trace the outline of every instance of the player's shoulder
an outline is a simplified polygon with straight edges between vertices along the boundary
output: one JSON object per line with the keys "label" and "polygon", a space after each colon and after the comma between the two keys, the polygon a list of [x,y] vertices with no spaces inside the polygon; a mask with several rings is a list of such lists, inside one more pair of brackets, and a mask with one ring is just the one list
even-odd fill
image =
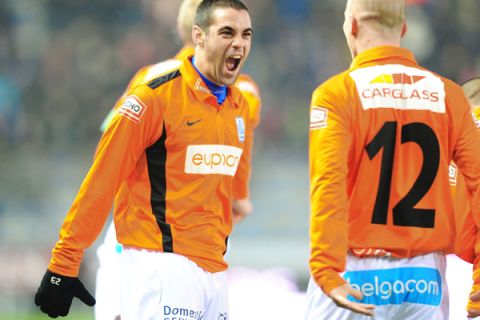
{"label": "player's shoulder", "polygon": [[248,101],[240,89],[237,85],[230,85],[229,88],[231,97],[235,104],[239,105],[243,105],[243,104],[248,106]]}
{"label": "player's shoulder", "polygon": [[444,83],[446,91],[452,91],[458,94],[459,92],[463,97],[464,95],[463,90],[459,84],[445,76],[439,74],[431,70],[424,68],[419,68],[430,73],[434,76],[438,78]]}
{"label": "player's shoulder", "polygon": [[181,71],[178,68],[171,70],[168,72],[157,77],[156,77],[147,83],[146,84],[150,89],[154,90],[159,88],[163,85],[181,76]]}
{"label": "player's shoulder", "polygon": [[153,65],[148,66],[144,71],[144,83],[148,83],[155,79],[159,78],[167,74],[174,72],[174,71],[179,69],[179,68],[182,63],[182,61],[175,59],[169,59],[164,61],[163,61]]}
{"label": "player's shoulder", "polygon": [[353,82],[349,76],[349,69],[342,72],[334,75],[328,78],[317,86],[313,92],[313,98],[329,96],[327,97],[336,97],[340,98],[343,96],[346,98],[349,87],[353,85]]}
{"label": "player's shoulder", "polygon": [[138,100],[140,104],[147,105],[155,104],[156,97],[164,96],[165,92],[161,88],[166,84],[177,78],[181,76],[179,68],[168,71],[170,72],[163,74],[148,81],[144,81],[131,88],[124,96],[124,103],[130,99]]}
{"label": "player's shoulder", "polygon": [[247,92],[253,95],[258,98],[260,98],[260,92],[259,88],[257,84],[253,79],[253,78],[246,74],[240,74],[236,82],[235,81],[235,86],[243,93]]}
{"label": "player's shoulder", "polygon": [[437,73],[429,69],[419,66],[418,65],[418,69],[420,69],[431,74],[433,76],[441,80],[442,84],[443,83],[446,96],[446,99],[459,99],[467,101],[466,100],[465,95],[462,88],[459,84],[447,77]]}
{"label": "player's shoulder", "polygon": [[127,86],[127,91],[132,90],[140,86],[145,85],[149,86],[149,83],[155,80],[173,72],[173,71],[178,70],[182,62],[175,59],[170,59],[154,64],[145,66],[137,71],[131,80],[128,87]]}
{"label": "player's shoulder", "polygon": [[431,73],[440,78],[444,85],[445,95],[445,99],[446,105],[448,110],[451,110],[451,114],[455,116],[459,116],[466,112],[470,112],[470,106],[461,85],[450,79],[444,76],[438,74],[434,72],[430,71]]}

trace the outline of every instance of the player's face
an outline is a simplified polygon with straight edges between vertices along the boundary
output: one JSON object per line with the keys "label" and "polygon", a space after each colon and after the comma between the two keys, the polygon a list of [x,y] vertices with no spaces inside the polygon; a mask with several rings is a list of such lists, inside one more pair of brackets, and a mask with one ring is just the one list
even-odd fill
{"label": "player's face", "polygon": [[238,10],[231,8],[218,8],[212,13],[211,24],[204,36],[204,44],[205,56],[207,60],[206,70],[204,75],[209,79],[220,85],[233,85],[237,78],[250,51],[251,46],[252,30],[250,17],[248,12],[244,10]]}

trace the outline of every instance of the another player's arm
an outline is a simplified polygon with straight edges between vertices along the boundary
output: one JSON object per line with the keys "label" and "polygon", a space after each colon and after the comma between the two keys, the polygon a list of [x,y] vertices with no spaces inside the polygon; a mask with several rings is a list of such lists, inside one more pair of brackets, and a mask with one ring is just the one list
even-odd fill
{"label": "another player's arm", "polygon": [[323,86],[314,92],[312,99],[310,111],[309,155],[310,177],[310,243],[311,247],[310,266],[313,277],[324,292],[329,293],[335,288],[345,284],[345,280],[338,275],[345,269],[346,255],[348,248],[347,203],[346,183],[347,175],[347,157],[352,138],[343,116],[334,105],[335,101]]}
{"label": "another player's arm", "polygon": [[349,294],[358,299],[362,298],[361,293],[350,287],[340,275],[345,269],[348,246],[348,202],[347,189],[348,155],[352,140],[349,119],[347,112],[349,102],[345,99],[331,93],[324,85],[315,91],[312,98],[310,113],[309,161],[310,169],[310,241],[311,251],[309,264],[312,276],[323,291],[340,307],[365,315],[373,315],[373,305],[362,304],[348,300]]}
{"label": "another player's arm", "polygon": [[[462,91],[453,89],[451,103],[455,103],[455,112],[463,116],[454,119],[454,121],[460,121],[453,126],[460,128],[456,141],[453,152],[453,160],[457,165],[461,173],[465,179],[465,184],[471,196],[472,194],[471,208],[473,216],[477,229],[480,227],[480,160],[478,156],[480,153],[480,135],[470,111],[470,107]],[[480,238],[477,233],[475,241],[475,254],[473,278],[474,283],[472,289],[469,303],[467,309],[470,317],[475,317],[480,316],[480,310],[476,307],[480,299]]]}
{"label": "another player's arm", "polygon": [[[473,280],[474,280],[469,301],[467,307],[469,317],[476,317],[480,316],[480,235],[477,230],[474,249],[475,253]],[[470,194],[473,195],[471,201],[472,206],[471,208],[478,231],[480,224],[480,199],[479,182],[480,178],[479,169],[475,169],[475,164],[468,163],[462,163],[461,171],[466,169],[473,172],[465,181]],[[468,112],[463,116],[465,130],[461,131],[465,133],[459,138],[459,144],[463,146],[469,146],[470,152],[475,152],[476,155],[480,154],[478,147],[480,147],[479,137],[480,135],[480,109],[476,108],[473,113],[477,136],[472,128],[470,118]],[[454,154],[454,157],[459,157],[462,155]]]}

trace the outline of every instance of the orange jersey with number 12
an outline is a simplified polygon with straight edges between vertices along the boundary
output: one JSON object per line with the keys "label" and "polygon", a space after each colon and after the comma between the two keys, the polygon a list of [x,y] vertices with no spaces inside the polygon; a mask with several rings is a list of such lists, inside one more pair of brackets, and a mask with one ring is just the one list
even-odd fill
{"label": "orange jersey with number 12", "polygon": [[397,257],[410,257],[431,252],[452,252],[455,233],[455,219],[449,183],[448,166],[452,158],[467,178],[471,192],[478,192],[480,181],[480,139],[470,112],[470,108],[461,88],[453,82],[419,67],[409,50],[393,47],[376,47],[361,53],[354,60],[350,69],[328,80],[314,91],[311,104],[310,141],[311,248],[310,267],[312,276],[323,290],[328,293],[334,288],[343,285],[346,281],[338,274],[344,271],[347,252],[364,251],[380,252]]}

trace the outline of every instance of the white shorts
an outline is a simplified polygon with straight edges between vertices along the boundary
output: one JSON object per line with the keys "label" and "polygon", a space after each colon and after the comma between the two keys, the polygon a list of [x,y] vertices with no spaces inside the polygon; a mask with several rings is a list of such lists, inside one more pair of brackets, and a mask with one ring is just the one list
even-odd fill
{"label": "white shorts", "polygon": [[361,302],[375,305],[375,317],[367,317],[336,306],[334,302],[320,289],[313,279],[310,279],[306,297],[306,307],[305,320],[403,320],[448,320],[448,291],[445,279],[446,264],[444,255],[437,253],[433,253],[408,259],[400,259],[388,257],[377,257],[359,258],[348,254],[347,260],[346,271],[343,276],[354,288],[361,290],[364,298]]}
{"label": "white shorts", "polygon": [[202,269],[186,257],[176,254],[124,248],[121,257],[121,298],[121,320],[228,320],[228,296],[226,272],[211,273]]}
{"label": "white shorts", "polygon": [[452,254],[446,256],[447,262],[446,278],[450,294],[450,308],[449,306],[450,319],[455,320],[467,320],[467,315],[466,306],[467,306],[471,289],[472,289],[473,281],[472,272],[473,274],[473,268],[472,264],[466,262]]}
{"label": "white shorts", "polygon": [[113,222],[112,222],[107,231],[104,241],[97,250],[97,254],[99,261],[99,267],[96,278],[96,289],[95,296],[96,300],[95,309],[95,319],[100,320],[115,320],[119,319],[120,313],[120,259],[122,250],[122,246],[117,242],[115,230]]}

